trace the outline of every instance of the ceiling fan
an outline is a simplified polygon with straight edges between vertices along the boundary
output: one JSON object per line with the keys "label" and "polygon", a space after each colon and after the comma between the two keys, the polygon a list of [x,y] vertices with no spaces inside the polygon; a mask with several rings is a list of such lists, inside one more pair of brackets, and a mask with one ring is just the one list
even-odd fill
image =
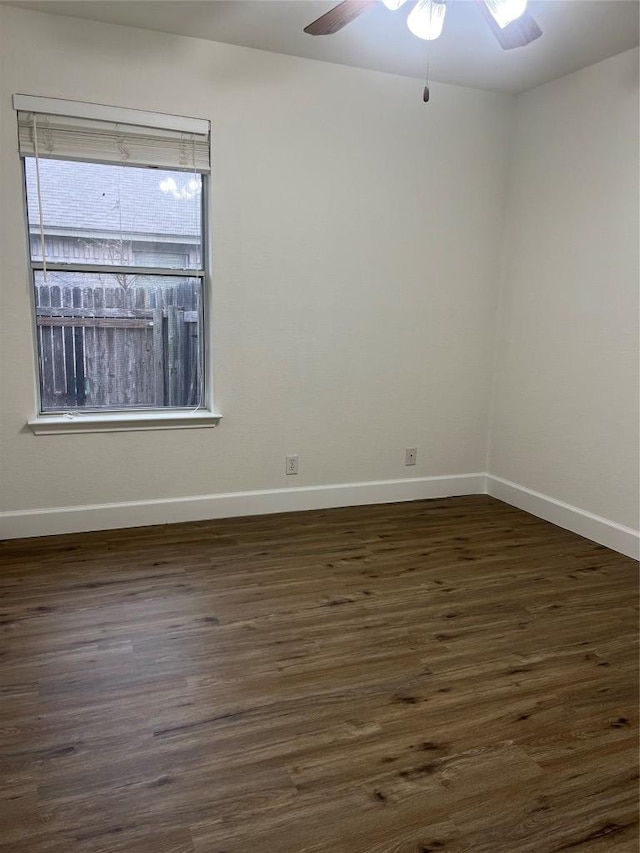
{"label": "ceiling fan", "polygon": [[[526,11],[527,0],[474,0],[502,48],[506,50],[524,46],[542,36],[542,31],[536,22]],[[408,29],[420,39],[431,40],[438,38],[442,31],[448,0],[417,0],[407,19]],[[372,6],[378,0],[345,0],[304,28],[304,32],[313,35],[329,35],[337,32]],[[381,0],[387,8],[394,11],[404,4],[407,0]]]}

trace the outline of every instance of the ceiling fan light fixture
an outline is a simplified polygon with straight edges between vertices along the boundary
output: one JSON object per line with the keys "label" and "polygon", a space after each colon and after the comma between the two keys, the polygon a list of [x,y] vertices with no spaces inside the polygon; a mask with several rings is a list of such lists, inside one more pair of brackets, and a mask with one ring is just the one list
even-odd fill
{"label": "ceiling fan light fixture", "polygon": [[424,40],[433,40],[438,38],[442,31],[446,8],[444,0],[418,0],[407,19],[407,26],[413,35]]}
{"label": "ceiling fan light fixture", "polygon": [[407,0],[382,0],[383,4],[391,11],[395,11],[399,9]]}
{"label": "ceiling fan light fixture", "polygon": [[494,19],[500,28],[503,29],[524,14],[527,4],[527,0],[484,0],[485,3]]}

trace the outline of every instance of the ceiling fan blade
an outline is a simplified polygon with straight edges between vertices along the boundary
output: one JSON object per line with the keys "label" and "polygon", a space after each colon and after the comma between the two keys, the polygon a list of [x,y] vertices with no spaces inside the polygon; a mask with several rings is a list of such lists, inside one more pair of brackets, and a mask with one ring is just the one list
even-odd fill
{"label": "ceiling fan blade", "polygon": [[511,22],[506,27],[501,28],[493,17],[484,0],[476,0],[490,28],[502,47],[506,50],[524,46],[534,41],[542,35],[542,30],[533,18],[526,12],[519,18]]}
{"label": "ceiling fan blade", "polygon": [[337,32],[360,15],[368,8],[374,4],[377,0],[343,0],[343,1],[306,27],[304,28],[304,32],[311,35],[325,35],[332,34]]}

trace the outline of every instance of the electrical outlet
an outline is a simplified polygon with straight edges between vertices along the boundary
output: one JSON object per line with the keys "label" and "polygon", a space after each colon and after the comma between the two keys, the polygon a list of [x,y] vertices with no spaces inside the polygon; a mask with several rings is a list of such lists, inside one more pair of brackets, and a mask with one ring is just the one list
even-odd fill
{"label": "electrical outlet", "polygon": [[417,457],[417,448],[406,448],[405,453],[405,466],[411,466],[416,465]]}
{"label": "electrical outlet", "polygon": [[294,475],[298,474],[298,463],[299,459],[298,455],[287,455],[286,458],[286,466],[285,470],[287,475]]}

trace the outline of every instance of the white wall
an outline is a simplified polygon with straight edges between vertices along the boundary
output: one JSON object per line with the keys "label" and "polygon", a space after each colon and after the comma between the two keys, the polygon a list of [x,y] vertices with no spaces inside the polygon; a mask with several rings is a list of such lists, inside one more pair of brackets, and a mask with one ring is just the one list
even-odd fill
{"label": "white wall", "polygon": [[519,96],[515,104],[515,132],[504,246],[504,278],[497,351],[489,469],[492,474],[621,524],[638,529],[638,236],[638,50],[632,50]]}
{"label": "white wall", "polygon": [[[581,510],[632,528],[638,527],[638,133],[637,50],[622,55],[517,97],[436,84],[430,105],[423,106],[419,81],[226,45],[0,7],[0,359],[0,520],[7,536],[207,516],[221,505],[204,496],[305,486],[381,481],[387,486],[305,493],[299,500],[271,494],[266,499],[228,498],[219,514],[423,495],[483,489],[483,478],[427,483],[421,478],[484,472],[517,484],[518,491],[492,480],[494,493],[544,515],[597,539],[604,527],[581,526]],[[22,186],[11,97],[15,91],[209,118],[214,127],[214,329],[216,406],[225,417],[217,429],[34,437],[24,424],[35,412],[35,378]],[[631,554],[637,547],[637,536],[603,530],[600,540]],[[57,512],[58,508],[131,502],[148,502],[117,511]],[[294,479],[283,474],[285,453],[300,454],[300,474]],[[529,489],[576,508],[560,512],[525,492]],[[404,468],[404,447],[418,445],[419,465]],[[414,485],[392,484],[410,476]]]}
{"label": "white wall", "polygon": [[[484,471],[495,288],[506,176],[504,170],[513,97],[435,84],[431,104],[423,105],[419,81],[226,45],[0,7],[1,352],[3,381],[0,418],[1,506],[4,512],[322,484]],[[24,426],[34,414],[34,364],[22,188],[11,96],[15,92],[66,98],[208,118],[213,122],[215,388],[223,423],[216,429],[88,435],[34,436]],[[298,478],[284,476],[284,455],[300,454]],[[404,447],[419,446],[419,464],[413,469],[404,468]]]}

